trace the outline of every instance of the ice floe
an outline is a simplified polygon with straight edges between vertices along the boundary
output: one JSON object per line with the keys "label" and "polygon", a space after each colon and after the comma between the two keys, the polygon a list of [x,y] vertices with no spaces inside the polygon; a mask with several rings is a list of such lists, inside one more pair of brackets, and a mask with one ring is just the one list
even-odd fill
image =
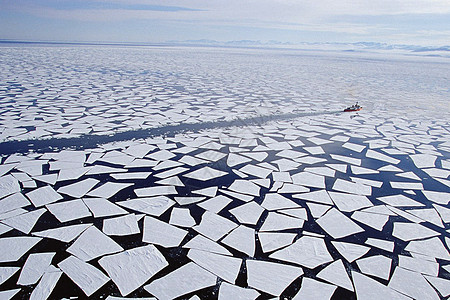
{"label": "ice floe", "polygon": [[148,243],[160,245],[167,248],[171,247],[175,247],[179,246],[187,234],[188,232],[184,230],[171,225],[159,220],[152,217],[146,216],[144,219],[144,223],[143,236],[142,241]]}

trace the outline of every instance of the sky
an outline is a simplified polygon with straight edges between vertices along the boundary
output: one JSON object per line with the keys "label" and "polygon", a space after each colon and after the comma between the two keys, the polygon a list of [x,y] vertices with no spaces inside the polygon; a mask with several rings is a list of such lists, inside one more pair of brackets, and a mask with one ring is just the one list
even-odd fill
{"label": "sky", "polygon": [[63,41],[143,43],[161,43],[169,41],[181,41],[207,39],[221,42],[239,40],[256,40],[264,42],[272,40],[289,43],[358,42],[377,42],[391,44],[400,44],[430,46],[450,45],[450,0],[242,0],[167,0],[163,1],[137,0],[0,0],[0,40]]}

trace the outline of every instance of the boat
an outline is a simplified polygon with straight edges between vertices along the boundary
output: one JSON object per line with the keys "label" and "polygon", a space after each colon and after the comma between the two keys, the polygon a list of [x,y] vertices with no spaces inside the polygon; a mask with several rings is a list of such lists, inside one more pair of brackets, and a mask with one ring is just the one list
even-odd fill
{"label": "boat", "polygon": [[353,105],[344,109],[344,112],[353,112],[362,110],[362,108],[358,103],[357,101],[356,104]]}

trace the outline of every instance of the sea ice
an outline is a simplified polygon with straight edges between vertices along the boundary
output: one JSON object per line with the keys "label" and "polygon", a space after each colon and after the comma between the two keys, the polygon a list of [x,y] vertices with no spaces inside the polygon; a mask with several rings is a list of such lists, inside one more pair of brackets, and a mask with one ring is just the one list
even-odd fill
{"label": "sea ice", "polygon": [[436,292],[420,273],[415,272],[411,271],[398,267],[396,267],[393,274],[388,286],[391,288],[415,299],[440,299]]}
{"label": "sea ice", "polygon": [[427,238],[440,235],[439,233],[424,226],[419,224],[413,223],[394,222],[393,227],[392,236],[396,237],[404,241],[408,241]]}
{"label": "sea ice", "polygon": [[299,291],[292,300],[312,299],[317,300],[330,300],[335,291],[337,287],[333,285],[328,284],[308,278],[304,277],[302,280],[301,287]]}
{"label": "sea ice", "polygon": [[261,206],[254,201],[250,201],[252,202],[249,202],[229,210],[230,213],[233,214],[240,223],[247,224],[256,225],[260,217],[264,210]]}
{"label": "sea ice", "polygon": [[263,252],[265,253],[274,251],[288,245],[292,244],[292,243],[294,239],[297,235],[293,233],[280,233],[264,232],[260,232],[259,231],[258,236]]}
{"label": "sea ice", "polygon": [[165,196],[157,196],[155,197],[150,197],[130,199],[125,201],[115,202],[119,205],[136,211],[155,216],[159,216],[162,214],[175,204],[176,202]]}
{"label": "sea ice", "polygon": [[357,298],[363,300],[383,299],[402,300],[409,300],[412,299],[388,287],[369,277],[354,271],[352,271],[352,277],[356,292]]}
{"label": "sea ice", "polygon": [[207,252],[195,249],[191,249],[188,254],[188,258],[189,258],[195,263],[208,271],[229,282],[234,284],[236,280],[240,270],[242,263],[242,259],[234,257],[226,256],[217,253]]}
{"label": "sea ice", "polygon": [[20,192],[20,188],[19,181],[11,175],[7,175],[5,176],[0,177],[0,199],[6,196],[16,193]]}
{"label": "sea ice", "polygon": [[50,229],[38,232],[33,232],[32,234],[36,236],[48,238],[51,238],[57,240],[68,243],[70,242],[77,237],[85,230],[89,227],[93,225],[91,224],[75,224],[77,225],[72,225]]}
{"label": "sea ice", "polygon": [[372,190],[370,186],[355,182],[348,181],[337,178],[332,188],[332,189],[337,191],[354,194],[370,196],[372,194]]}
{"label": "sea ice", "polygon": [[220,285],[219,291],[218,300],[227,300],[231,299],[242,300],[254,300],[261,294],[256,291],[252,289],[239,287],[240,286],[233,285],[226,282],[222,282]]}
{"label": "sea ice", "polygon": [[359,211],[355,211],[351,216],[351,218],[359,222],[369,226],[381,232],[383,228],[389,219],[389,216],[387,215],[378,214]]}
{"label": "sea ice", "polygon": [[253,257],[255,252],[255,230],[250,228],[243,225],[240,225],[229,233],[226,237],[222,239],[222,243],[231,247],[241,252],[246,254],[251,257]]}
{"label": "sea ice", "polygon": [[138,221],[137,216],[133,214],[129,214],[127,215],[103,220],[103,226],[102,230],[106,235],[111,236],[123,236],[136,234],[140,233],[140,229],[139,229],[137,221]]}
{"label": "sea ice", "polygon": [[169,223],[170,225],[174,225],[182,227],[186,227],[190,228],[196,225],[196,222],[190,213],[190,210],[186,208],[176,208],[176,207],[172,209],[172,210]]}
{"label": "sea ice", "polygon": [[433,237],[433,238],[422,240],[415,241],[411,241],[405,248],[406,251],[414,252],[422,254],[427,256],[441,259],[446,260],[450,260],[450,255],[448,251],[443,244],[441,240],[437,237]]}
{"label": "sea ice", "polygon": [[133,185],[133,183],[122,183],[106,182],[106,183],[99,187],[89,192],[87,195],[92,197],[96,197],[109,199],[110,198],[120,191],[128,187]]}
{"label": "sea ice", "polygon": [[40,217],[46,212],[46,209],[42,208],[40,209],[28,212],[3,220],[2,223],[20,231],[27,234],[30,233]]}
{"label": "sea ice", "polygon": [[397,256],[399,260],[398,262],[398,266],[405,269],[417,272],[422,274],[429,275],[437,277],[439,272],[439,264],[436,262],[416,257],[410,257],[402,255]]}
{"label": "sea ice", "polygon": [[365,274],[370,275],[387,280],[389,279],[392,261],[391,259],[385,256],[381,255],[375,255],[377,256],[372,256],[365,258],[360,259],[356,261],[356,263],[361,271],[361,272]]}
{"label": "sea ice", "polygon": [[65,201],[47,205],[47,209],[62,223],[91,216],[91,213],[87,207],[81,199],[77,199],[75,200]]}
{"label": "sea ice", "polygon": [[332,244],[345,259],[350,263],[366,254],[370,249],[371,248],[362,245],[344,242],[331,241]]}
{"label": "sea ice", "polygon": [[372,202],[365,196],[361,195],[349,194],[337,192],[332,192],[328,192],[328,193],[333,201],[340,211],[345,212],[349,212],[368,207],[373,206]]}
{"label": "sea ice", "polygon": [[44,273],[40,281],[31,294],[29,299],[32,300],[37,300],[46,299],[50,296],[61,276],[63,272],[62,272],[58,270],[57,271],[49,272]]}
{"label": "sea ice", "polygon": [[139,188],[134,190],[135,194],[139,197],[148,197],[166,195],[179,194],[176,190],[175,186],[151,186],[153,187]]}
{"label": "sea ice", "polygon": [[88,193],[93,187],[99,183],[99,180],[93,179],[94,178],[90,178],[68,185],[62,187],[57,190],[58,193],[65,194],[75,198],[79,198],[82,197]]}
{"label": "sea ice", "polygon": [[104,198],[83,198],[82,200],[93,214],[95,218],[125,214],[129,213],[128,212],[115,204]]}
{"label": "sea ice", "polygon": [[302,185],[312,187],[325,189],[325,177],[323,176],[308,172],[301,172],[293,175],[291,177],[294,184]]}
{"label": "sea ice", "polygon": [[228,174],[229,173],[221,171],[208,167],[204,167],[202,168],[194,171],[183,175],[185,177],[202,181],[207,181],[216,178],[224,176]]}
{"label": "sea ice", "polygon": [[25,263],[20,274],[17,284],[22,285],[30,285],[34,284],[38,281],[48,268],[51,264],[52,259],[56,253],[53,252],[49,253],[34,253],[30,254]]}
{"label": "sea ice", "polygon": [[288,216],[274,212],[269,212],[267,217],[264,221],[263,225],[261,226],[260,231],[279,231],[289,229],[299,229],[303,227],[304,222],[305,221],[301,219]]}
{"label": "sea ice", "polygon": [[340,260],[335,261],[320,271],[317,275],[317,277],[324,280],[336,285],[344,288],[350,291],[353,291],[353,286],[351,281],[348,275],[342,260],[338,259]]}
{"label": "sea ice", "polygon": [[26,196],[28,197],[35,207],[38,207],[58,201],[59,200],[64,198],[59,194],[50,186],[44,186],[27,193]]}
{"label": "sea ice", "polygon": [[167,248],[179,246],[187,234],[188,232],[184,230],[168,224],[152,217],[146,216],[144,220],[143,236],[142,241],[146,243],[150,243],[163,246]]}
{"label": "sea ice", "polygon": [[217,241],[232,230],[238,226],[238,225],[231,221],[223,217],[206,210],[202,217],[201,221],[199,225],[193,227],[193,229],[207,237],[215,241]]}
{"label": "sea ice", "polygon": [[394,242],[390,241],[383,240],[374,238],[368,238],[365,243],[365,244],[376,247],[383,250],[390,252],[393,252],[394,250],[394,246],[395,246]]}
{"label": "sea ice", "polygon": [[425,205],[421,203],[411,199],[401,194],[397,194],[399,195],[394,195],[379,197],[377,199],[391,206],[396,207],[408,206],[409,207],[418,207],[423,206]]}
{"label": "sea ice", "polygon": [[291,208],[299,208],[299,205],[294,202],[291,200],[277,193],[267,193],[264,198],[263,203],[262,201],[261,206],[270,211],[275,210]]}
{"label": "sea ice", "polygon": [[201,235],[197,235],[193,238],[183,246],[183,248],[194,249],[210,252],[215,253],[226,255],[232,255],[226,248],[211,240]]}
{"label": "sea ice", "polygon": [[199,204],[197,205],[204,209],[214,213],[218,213],[219,212],[224,208],[233,200],[223,195],[219,195],[210,199]]}
{"label": "sea ice", "polygon": [[317,224],[321,227],[329,234],[334,238],[340,238],[344,237],[364,231],[363,229],[335,208],[332,208],[324,215],[317,220]]}

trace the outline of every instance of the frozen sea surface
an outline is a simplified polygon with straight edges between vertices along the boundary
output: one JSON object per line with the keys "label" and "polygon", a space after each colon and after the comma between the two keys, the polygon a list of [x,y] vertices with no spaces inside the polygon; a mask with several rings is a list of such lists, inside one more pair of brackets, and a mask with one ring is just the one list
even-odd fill
{"label": "frozen sea surface", "polygon": [[[367,53],[355,54],[277,50],[88,46],[46,47],[0,47],[0,115],[0,298],[71,298],[218,299],[307,299],[380,299],[444,299],[450,295],[450,119],[448,78],[450,62],[442,58],[403,56],[390,57]],[[357,100],[364,108],[360,113],[343,113],[339,110]]]}

